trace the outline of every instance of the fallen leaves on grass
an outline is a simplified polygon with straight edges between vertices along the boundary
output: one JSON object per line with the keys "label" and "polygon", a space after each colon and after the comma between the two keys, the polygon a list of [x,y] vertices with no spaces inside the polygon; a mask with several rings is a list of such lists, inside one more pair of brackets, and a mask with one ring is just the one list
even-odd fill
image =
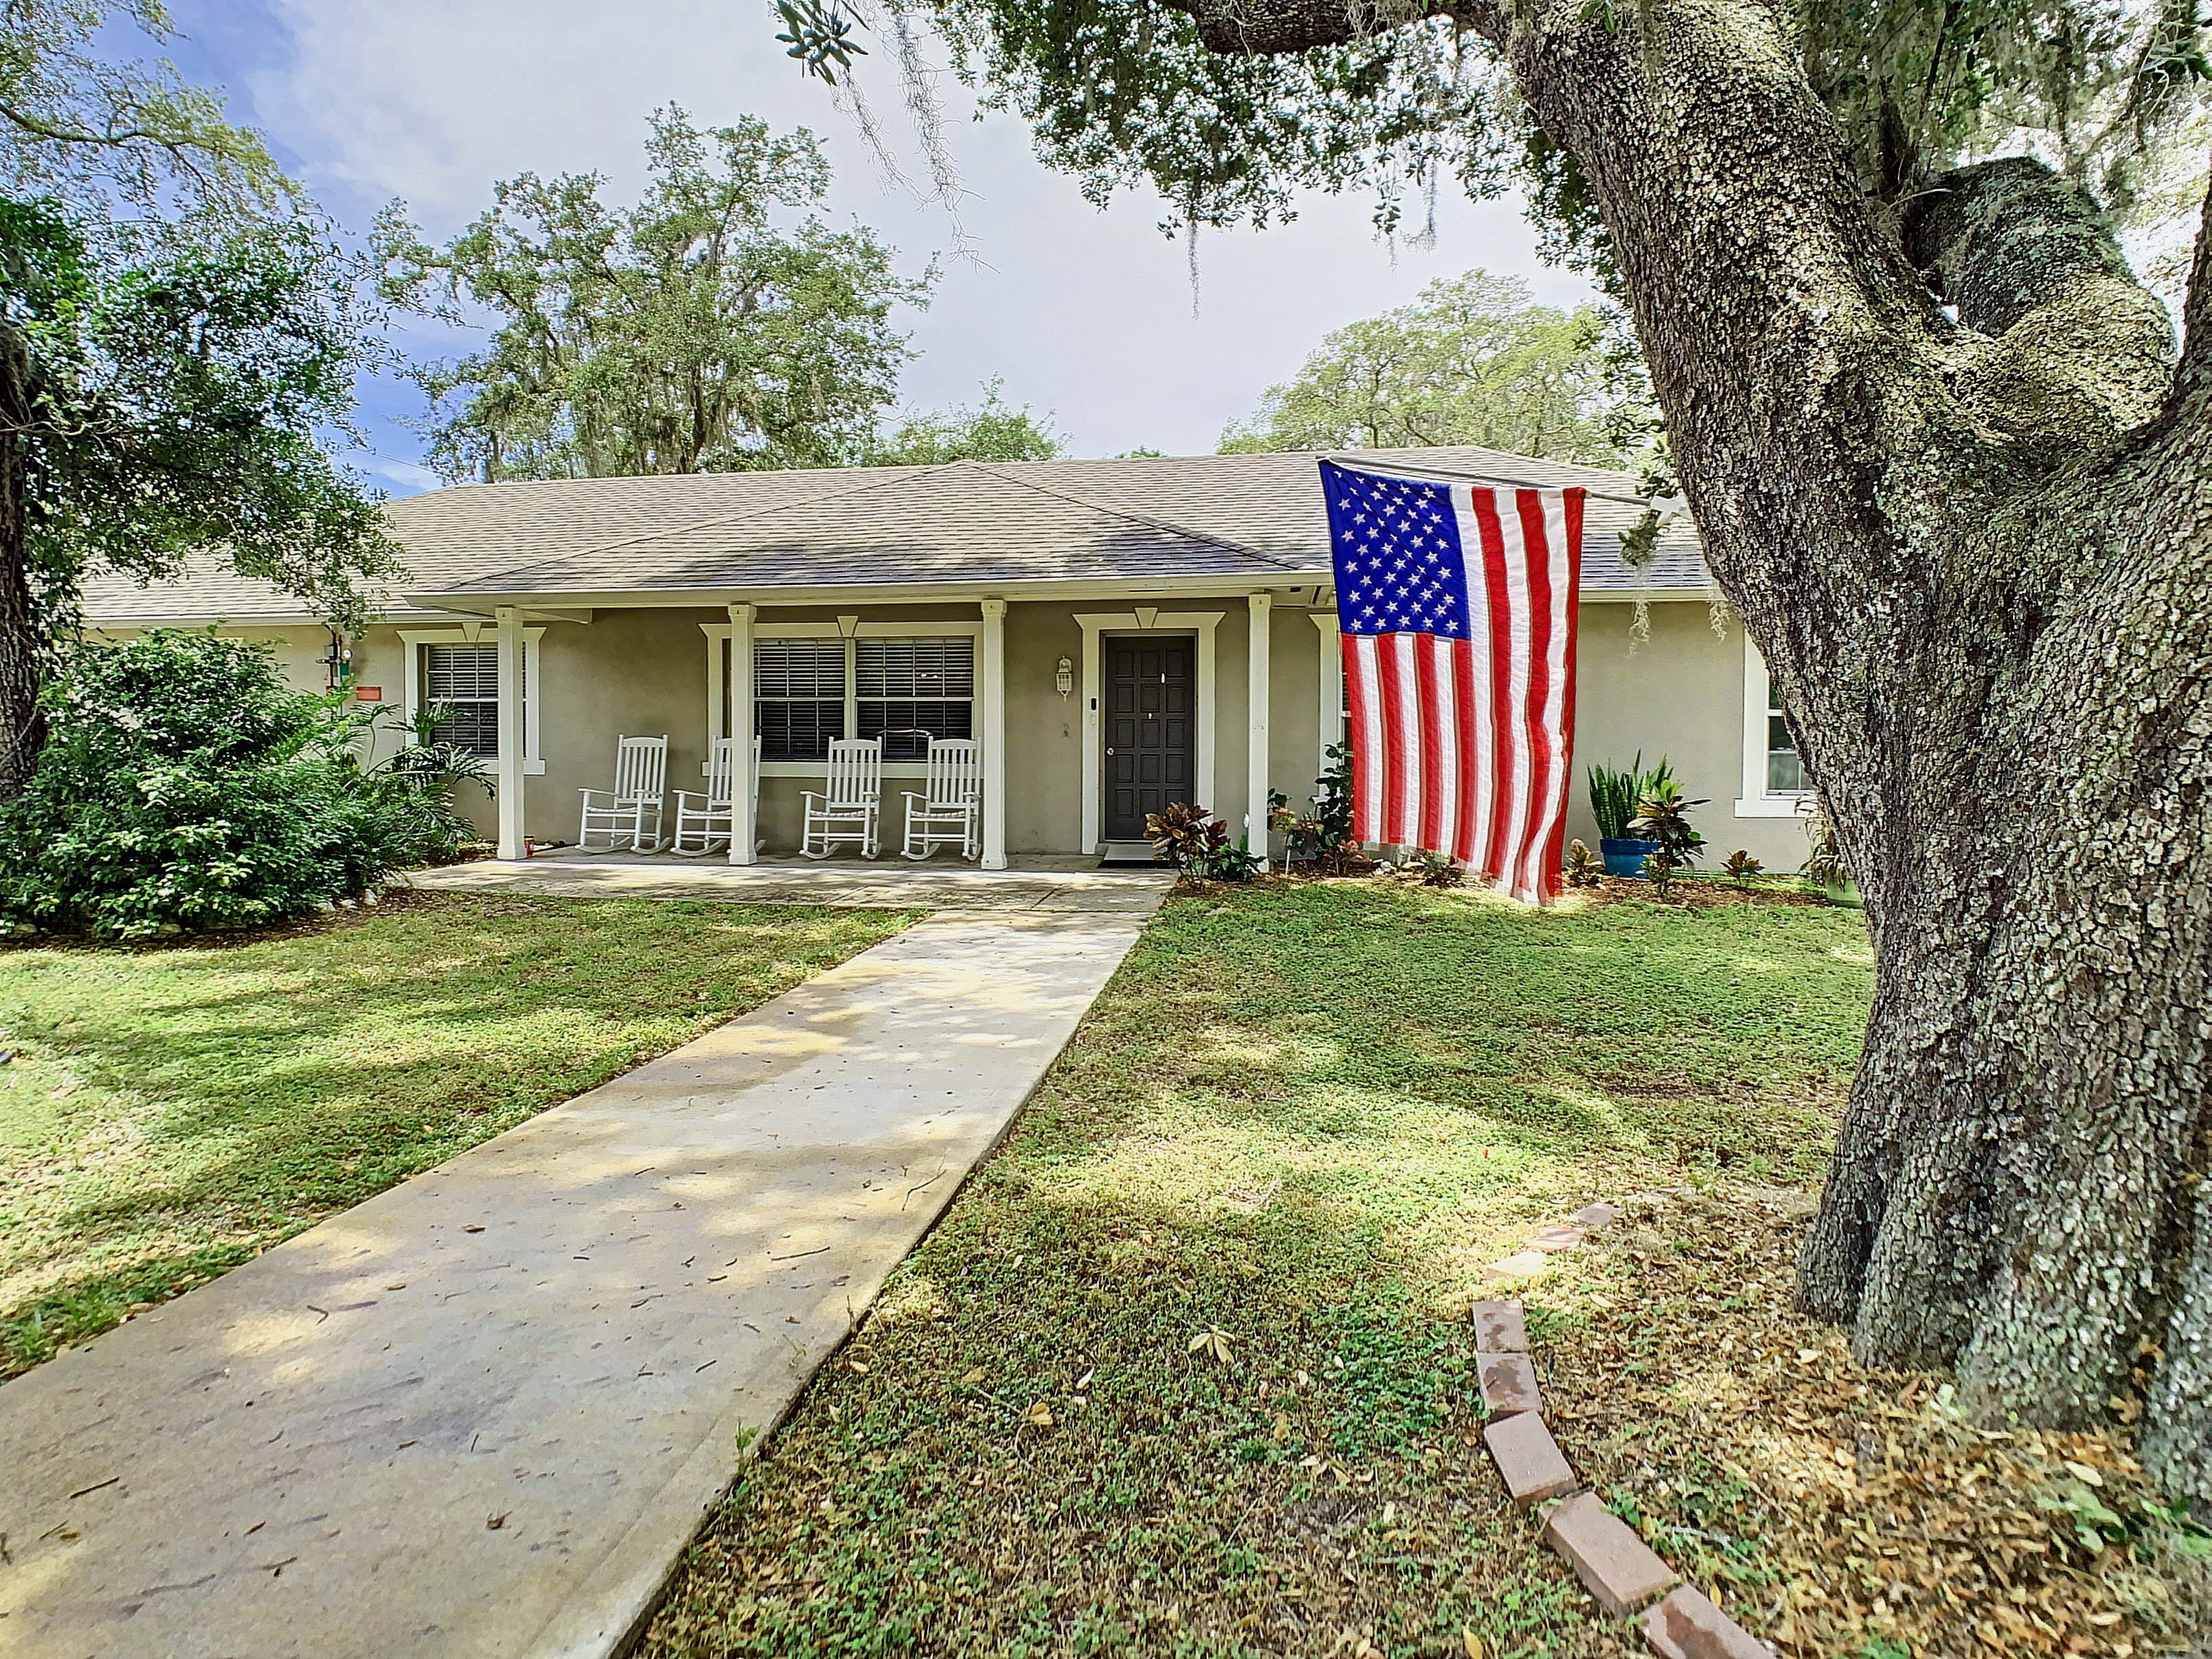
{"label": "fallen leaves on grass", "polygon": [[[1553,1427],[1584,1477],[1672,1562],[1790,1659],[1839,1655],[2127,1655],[2166,1650],[2202,1615],[2188,1560],[2201,1544],[2148,1490],[2123,1431],[2066,1433],[1992,1430],[1967,1422],[1940,1375],[1863,1370],[1851,1360],[1842,1334],[1795,1314],[1790,1289],[1807,1206],[1796,1191],[1723,1187],[1638,1206],[1618,1241],[1600,1237],[1580,1255],[1581,1274],[1530,1299]],[[1635,1249],[1653,1231],[1665,1234],[1667,1249]]]}
{"label": "fallen leaves on grass", "polygon": [[1218,1328],[1209,1326],[1199,1331],[1189,1339],[1186,1352],[1209,1356],[1220,1365],[1228,1366],[1233,1364],[1232,1336]]}

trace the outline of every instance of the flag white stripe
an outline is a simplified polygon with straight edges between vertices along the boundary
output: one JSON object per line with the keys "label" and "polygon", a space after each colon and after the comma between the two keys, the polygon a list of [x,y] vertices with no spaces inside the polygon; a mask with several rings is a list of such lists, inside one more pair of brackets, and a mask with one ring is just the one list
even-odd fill
{"label": "flag white stripe", "polygon": [[1362,821],[1370,826],[1382,827],[1384,794],[1383,778],[1386,750],[1381,713],[1381,689],[1377,658],[1378,639],[1372,635],[1353,635],[1353,654],[1360,693],[1355,703],[1361,718],[1361,766]]}

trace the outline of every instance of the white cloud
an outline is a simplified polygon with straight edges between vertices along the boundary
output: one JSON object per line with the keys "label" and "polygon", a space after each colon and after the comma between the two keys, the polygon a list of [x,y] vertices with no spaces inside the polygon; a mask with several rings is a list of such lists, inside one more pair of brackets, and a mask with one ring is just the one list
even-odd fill
{"label": "white cloud", "polygon": [[[1365,200],[1313,198],[1293,226],[1269,232],[1208,234],[1200,240],[1201,312],[1194,319],[1183,249],[1156,229],[1165,212],[1157,199],[1124,198],[1103,215],[1035,159],[1024,126],[1001,116],[970,125],[957,106],[949,132],[969,198],[962,216],[983,263],[945,260],[934,305],[908,319],[921,357],[907,372],[904,400],[920,407],[973,399],[983,381],[1002,375],[1008,397],[1050,411],[1081,454],[1146,446],[1174,452],[1210,451],[1224,421],[1249,413],[1264,386],[1286,377],[1327,329],[1407,300],[1427,280],[1479,264],[1528,276],[1543,298],[1570,301],[1589,292],[1578,279],[1538,265],[1528,234],[1511,205],[1447,200],[1433,252],[1392,254],[1372,237]],[[434,233],[453,229],[487,203],[492,181],[520,172],[600,171],[624,193],[639,181],[646,112],[673,100],[708,125],[744,112],[819,132],[838,167],[834,208],[878,227],[915,271],[953,240],[949,221],[886,181],[847,118],[774,45],[775,14],[764,0],[661,0],[651,6],[607,6],[599,0],[265,0],[278,29],[244,47],[214,35],[243,102],[321,199],[355,224],[396,195]],[[892,112],[897,102],[880,55],[870,60],[876,102]],[[215,0],[174,7],[187,30],[206,23]]]}

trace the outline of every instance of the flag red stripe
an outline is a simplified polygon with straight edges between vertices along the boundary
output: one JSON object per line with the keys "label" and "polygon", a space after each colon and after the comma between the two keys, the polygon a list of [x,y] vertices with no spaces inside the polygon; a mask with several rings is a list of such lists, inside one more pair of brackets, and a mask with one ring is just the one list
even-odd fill
{"label": "flag red stripe", "polygon": [[1384,766],[1382,840],[1395,843],[1405,843],[1407,762],[1403,716],[1403,690],[1400,682],[1400,664],[1395,636],[1378,636],[1376,653],[1380,684],[1384,744]]}
{"label": "flag red stripe", "polygon": [[1547,718],[1552,642],[1555,623],[1553,604],[1551,555],[1542,496],[1533,489],[1516,491],[1516,506],[1522,530],[1528,595],[1529,660],[1523,724],[1530,754],[1529,789],[1523,805],[1522,853],[1511,883],[1516,891],[1534,894],[1541,884],[1538,866],[1548,839],[1545,823],[1554,781],[1552,736]]}
{"label": "flag red stripe", "polygon": [[1474,678],[1476,668],[1474,644],[1468,639],[1450,641],[1453,690],[1460,740],[1460,762],[1457,778],[1456,830],[1452,854],[1460,864],[1471,864],[1477,854],[1477,803],[1480,797],[1479,770],[1482,757],[1476,732]]}

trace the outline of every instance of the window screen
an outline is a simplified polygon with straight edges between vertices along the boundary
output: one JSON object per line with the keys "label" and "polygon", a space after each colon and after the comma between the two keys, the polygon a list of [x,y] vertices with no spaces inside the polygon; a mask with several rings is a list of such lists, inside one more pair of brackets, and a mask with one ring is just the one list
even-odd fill
{"label": "window screen", "polygon": [[423,646],[424,705],[447,711],[435,729],[436,738],[483,757],[495,758],[498,751],[498,665],[495,643],[434,643]]}
{"label": "window screen", "polygon": [[756,644],[754,663],[757,726],[763,760],[827,759],[830,742],[843,735],[847,647],[842,640],[768,640]]}
{"label": "window screen", "polygon": [[857,734],[860,738],[882,738],[886,760],[912,760],[924,757],[930,738],[970,738],[974,732],[975,664],[973,639],[963,636],[912,640],[864,639],[857,641],[855,657]]}
{"label": "window screen", "polygon": [[1770,698],[1767,724],[1766,789],[1769,793],[1799,793],[1807,791],[1803,764],[1792,739],[1784,713]]}

